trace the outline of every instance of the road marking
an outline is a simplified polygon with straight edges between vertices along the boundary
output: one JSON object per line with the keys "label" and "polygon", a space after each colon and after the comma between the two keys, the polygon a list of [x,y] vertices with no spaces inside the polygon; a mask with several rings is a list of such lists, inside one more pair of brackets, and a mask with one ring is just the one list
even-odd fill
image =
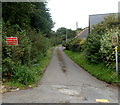
{"label": "road marking", "polygon": [[106,99],[96,99],[96,102],[108,103],[110,102]]}

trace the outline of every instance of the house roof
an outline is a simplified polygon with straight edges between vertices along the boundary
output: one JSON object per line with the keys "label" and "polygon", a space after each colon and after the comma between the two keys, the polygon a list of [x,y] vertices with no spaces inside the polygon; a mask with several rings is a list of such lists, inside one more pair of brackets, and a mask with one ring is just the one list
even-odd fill
{"label": "house roof", "polygon": [[89,28],[86,28],[78,34],[75,38],[86,39],[87,36],[89,31]]}

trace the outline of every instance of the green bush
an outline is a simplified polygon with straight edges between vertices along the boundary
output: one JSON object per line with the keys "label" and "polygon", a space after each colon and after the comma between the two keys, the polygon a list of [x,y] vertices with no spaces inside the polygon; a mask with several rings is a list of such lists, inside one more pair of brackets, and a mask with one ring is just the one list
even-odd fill
{"label": "green bush", "polygon": [[47,38],[41,35],[43,34],[39,33],[35,33],[35,35],[30,35],[30,39],[32,43],[31,50],[31,57],[30,57],[33,62],[36,63],[40,61],[41,59],[42,61],[42,57],[46,56],[46,53],[48,49],[51,45],[50,44],[50,40]]}
{"label": "green bush", "polygon": [[86,57],[90,62],[95,63],[99,63],[101,60],[101,55],[99,51],[100,47],[100,43],[101,35],[99,35],[95,34],[97,35],[92,34],[94,35],[89,35],[87,38],[86,49],[86,53],[87,53]]}
{"label": "green bush", "polygon": [[31,70],[26,66],[24,65],[25,66],[18,65],[20,66],[16,66],[15,70],[13,72],[13,78],[12,76],[13,81],[26,85],[31,83],[35,82],[35,78],[36,76],[35,72]]}
{"label": "green bush", "polygon": [[[114,15],[111,15],[107,17],[105,17],[105,20],[101,22],[96,25],[93,26],[90,33],[87,38],[86,49],[86,58],[90,61],[88,62],[97,63],[101,63],[101,62],[106,64],[107,67],[111,68],[115,68],[115,56],[114,47],[112,46],[112,42],[111,40],[113,35],[117,34],[119,38],[118,37],[119,41],[120,44],[120,37],[118,28],[120,25],[118,20],[116,16],[116,15],[112,14]],[[119,58],[120,60],[120,57]]]}
{"label": "green bush", "polygon": [[[13,62],[17,62],[16,63],[20,61],[22,65],[23,64],[27,64],[30,60],[31,52],[31,42],[29,38],[28,36],[27,38],[27,32],[25,30],[21,30],[21,28],[17,25],[10,26],[9,24],[4,24],[3,29],[3,50],[2,48],[3,52],[3,59],[9,57],[11,58]],[[13,36],[18,37],[18,46],[10,46],[6,45],[6,37],[11,37],[9,36]],[[12,32],[12,35],[11,34]]]}
{"label": "green bush", "polygon": [[[28,74],[26,78],[29,78],[30,74],[31,75],[28,71],[28,69],[25,65],[27,65],[29,67],[30,65],[38,63],[43,61],[43,60],[46,55],[47,51],[50,46],[49,39],[43,36],[42,35],[41,33],[37,33],[33,31],[35,33],[31,33],[26,30],[21,29],[17,24],[11,26],[8,21],[8,23],[4,24],[3,25],[3,41],[2,52],[3,50],[2,59],[3,71],[2,75],[4,79],[13,79],[13,76],[15,80],[15,77],[18,78],[16,75],[16,71],[19,72],[16,70],[20,69],[20,66],[21,64],[21,68],[22,68],[27,69],[27,72],[23,71],[24,75],[25,73]],[[10,37],[8,36],[13,36],[18,37],[18,45],[16,46],[10,46],[6,45],[6,37]],[[29,80],[25,79],[27,80],[24,81],[22,79],[18,79],[18,82],[24,83],[25,85],[25,81],[28,83],[27,81]],[[20,71],[19,74],[23,72],[21,71]],[[16,67],[19,65],[19,66],[17,69]],[[30,81],[34,81],[32,80],[30,79]],[[30,77],[33,78],[35,77]],[[22,69],[20,70],[24,70]],[[21,82],[22,80],[23,82]],[[15,34],[12,34],[13,33]],[[22,78],[22,75],[21,76]]]}
{"label": "green bush", "polygon": [[[113,48],[115,48],[111,42],[112,42],[112,36],[114,35],[118,35],[119,39],[120,38],[120,34],[118,33],[120,33],[118,29],[113,29],[105,33],[102,37],[100,41],[101,42],[100,51],[102,60],[103,60],[107,67],[114,68],[115,68],[115,49]],[[120,58],[120,55],[118,52],[119,56]],[[120,51],[120,50],[118,47],[119,51]]]}
{"label": "green bush", "polygon": [[85,48],[85,40],[81,39],[73,39],[75,40],[70,40],[66,45],[66,49],[69,50],[76,52],[80,52],[84,50]]}
{"label": "green bush", "polygon": [[2,74],[4,78],[6,77],[10,78],[12,75],[15,67],[15,63],[13,62],[11,58],[7,58],[3,59],[2,63],[3,65],[2,70]]}

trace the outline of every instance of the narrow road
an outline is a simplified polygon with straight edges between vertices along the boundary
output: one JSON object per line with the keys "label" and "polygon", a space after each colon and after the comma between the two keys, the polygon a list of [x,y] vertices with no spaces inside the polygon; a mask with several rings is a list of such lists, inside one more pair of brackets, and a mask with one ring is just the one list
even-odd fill
{"label": "narrow road", "polygon": [[40,85],[37,87],[30,89],[22,90],[14,92],[10,92],[3,94],[2,100],[3,98],[3,103],[96,103],[96,99],[105,99],[109,101],[111,103],[118,103],[118,88],[110,85],[106,83],[99,80],[92,76],[76,64],[68,57],[66,55],[63,51],[63,49],[62,47],[58,47],[54,50],[51,61],[48,66],[43,77],[40,82]]}

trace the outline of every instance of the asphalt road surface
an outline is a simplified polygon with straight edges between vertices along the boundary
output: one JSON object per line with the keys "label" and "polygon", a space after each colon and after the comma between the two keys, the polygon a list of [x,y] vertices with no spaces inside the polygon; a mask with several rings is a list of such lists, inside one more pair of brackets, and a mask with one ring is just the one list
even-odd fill
{"label": "asphalt road surface", "polygon": [[[118,103],[118,87],[115,87],[108,84],[104,82],[99,80],[92,76],[91,75],[76,64],[68,57],[66,55],[63,51],[63,48],[61,47],[56,47],[53,53],[52,58],[46,70],[44,75],[39,84],[39,86],[31,89],[22,90],[14,92],[10,92],[3,94],[2,99],[3,99],[3,103],[96,103],[101,102]],[[100,99],[101,100],[96,100],[96,99]]]}

